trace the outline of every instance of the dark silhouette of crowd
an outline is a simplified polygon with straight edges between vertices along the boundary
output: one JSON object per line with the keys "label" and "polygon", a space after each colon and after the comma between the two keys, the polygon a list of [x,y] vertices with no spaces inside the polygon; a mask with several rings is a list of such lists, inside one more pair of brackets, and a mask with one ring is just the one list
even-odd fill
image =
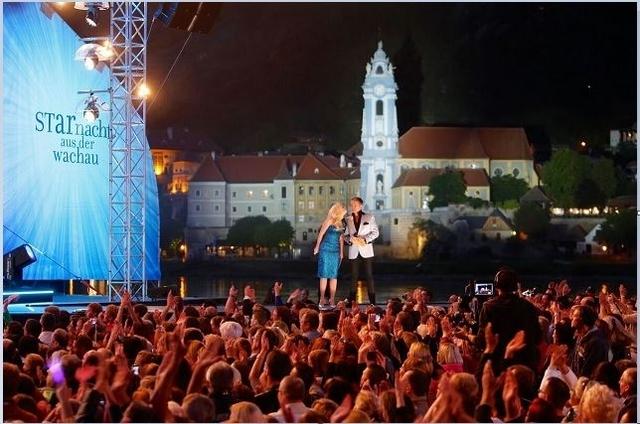
{"label": "dark silhouette of crowd", "polygon": [[[623,285],[575,293],[566,281],[550,282],[545,290],[522,292],[516,272],[503,268],[494,276],[495,295],[476,296],[472,290],[451,297],[444,307],[432,303],[430,290],[421,287],[379,306],[338,303],[336,309],[322,310],[299,288],[284,297],[284,284],[274,283],[267,302],[257,303],[254,286],[231,287],[226,304],[218,306],[186,306],[182,298],[169,293],[164,307],[152,310],[143,304],[135,304],[128,292],[122,292],[120,305],[89,304],[84,313],[70,313],[50,305],[38,320],[4,320],[3,420],[9,422],[392,422],[637,422],[636,300]],[[11,300],[4,301],[5,318]]]}

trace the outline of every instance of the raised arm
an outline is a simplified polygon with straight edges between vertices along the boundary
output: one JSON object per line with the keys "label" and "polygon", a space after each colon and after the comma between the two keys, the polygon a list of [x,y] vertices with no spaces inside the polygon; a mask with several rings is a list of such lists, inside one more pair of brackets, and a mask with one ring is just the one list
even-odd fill
{"label": "raised arm", "polygon": [[317,238],[316,244],[314,248],[314,255],[318,253],[321,242],[330,224],[329,220],[327,218],[323,223]]}

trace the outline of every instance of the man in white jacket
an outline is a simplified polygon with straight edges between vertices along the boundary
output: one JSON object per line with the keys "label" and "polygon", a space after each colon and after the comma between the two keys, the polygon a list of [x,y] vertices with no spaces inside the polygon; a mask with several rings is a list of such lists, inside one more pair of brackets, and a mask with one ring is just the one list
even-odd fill
{"label": "man in white jacket", "polygon": [[379,236],[379,232],[374,215],[362,212],[363,200],[358,197],[353,197],[350,201],[350,205],[352,213],[345,217],[345,241],[348,246],[348,258],[351,263],[352,285],[349,296],[350,301],[355,300],[355,292],[358,280],[359,280],[361,267],[364,267],[364,276],[368,284],[368,294],[371,305],[376,303],[374,284],[372,273],[372,264],[374,253],[372,242]]}

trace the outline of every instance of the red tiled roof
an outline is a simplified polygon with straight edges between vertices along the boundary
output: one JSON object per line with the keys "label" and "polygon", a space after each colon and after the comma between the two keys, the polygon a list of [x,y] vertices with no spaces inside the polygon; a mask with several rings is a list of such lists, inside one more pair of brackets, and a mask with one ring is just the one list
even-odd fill
{"label": "red tiled roof", "polygon": [[306,156],[300,165],[298,172],[295,178],[301,180],[336,179],[341,179],[341,177],[328,166],[324,161],[312,154],[307,154]]}
{"label": "red tiled roof", "polygon": [[219,182],[226,181],[218,166],[212,158],[211,156],[208,156],[201,165],[192,178],[190,182]]}
{"label": "red tiled roof", "polygon": [[[429,169],[419,168],[417,169],[411,169],[407,170],[400,175],[394,184],[393,188],[405,186],[429,186],[431,181],[434,177],[442,174],[447,171],[441,168],[435,169]],[[489,186],[489,179],[484,169],[457,169],[456,172],[462,172],[464,181],[467,186]]]}
{"label": "red tiled roof", "polygon": [[533,155],[523,128],[474,128],[452,127],[413,127],[402,136],[399,141],[399,152],[403,158],[473,159],[479,159],[488,158],[493,160],[500,159],[520,159],[533,160]]}

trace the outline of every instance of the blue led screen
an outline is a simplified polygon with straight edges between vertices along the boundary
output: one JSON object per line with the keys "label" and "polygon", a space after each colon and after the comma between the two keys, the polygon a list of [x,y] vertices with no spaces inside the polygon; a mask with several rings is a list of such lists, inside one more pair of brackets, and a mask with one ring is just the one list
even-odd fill
{"label": "blue led screen", "polygon": [[[75,52],[82,44],[78,37],[56,13],[49,17],[41,11],[39,3],[3,3],[3,10],[3,90],[4,111],[3,120],[3,249],[5,253],[27,242],[36,249],[37,262],[24,269],[24,280],[54,280],[74,278],[93,279],[108,279],[109,245],[109,156],[108,139],[109,113],[103,111],[95,122],[89,123],[82,118],[85,95],[79,95],[77,90],[104,89],[109,85],[109,69],[87,71],[82,61],[74,60]],[[148,179],[146,185],[146,279],[155,280],[160,279],[159,258],[159,226],[157,189],[150,152],[147,161]],[[108,103],[108,94],[97,94]]]}

